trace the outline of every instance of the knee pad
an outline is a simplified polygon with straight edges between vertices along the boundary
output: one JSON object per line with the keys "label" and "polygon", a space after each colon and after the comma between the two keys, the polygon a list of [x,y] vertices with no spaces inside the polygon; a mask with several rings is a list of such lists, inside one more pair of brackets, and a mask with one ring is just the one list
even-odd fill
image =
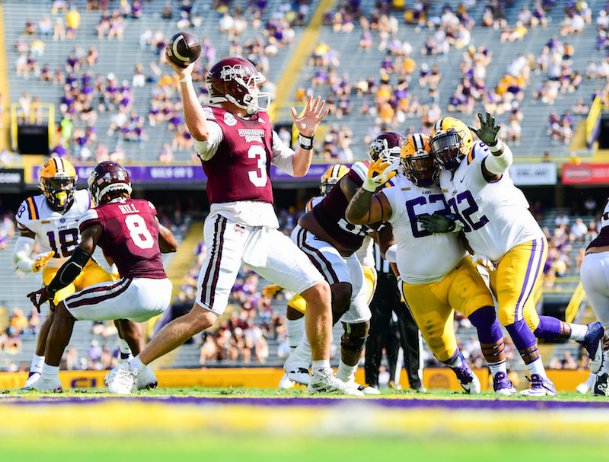
{"label": "knee pad", "polygon": [[361,352],[363,350],[368,334],[369,322],[363,322],[365,323],[351,324],[343,323],[344,332],[341,338],[341,347],[347,350],[357,353]]}

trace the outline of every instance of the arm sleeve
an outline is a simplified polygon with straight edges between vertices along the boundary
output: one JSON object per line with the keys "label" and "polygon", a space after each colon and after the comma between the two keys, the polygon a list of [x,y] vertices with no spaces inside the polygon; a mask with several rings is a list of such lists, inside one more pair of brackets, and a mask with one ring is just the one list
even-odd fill
{"label": "arm sleeve", "polygon": [[484,160],[485,167],[491,174],[500,175],[505,173],[512,164],[513,160],[512,150],[499,139],[495,146],[489,146],[491,153]]}
{"label": "arm sleeve", "polygon": [[210,160],[215,154],[223,138],[221,127],[215,122],[208,119],[207,122],[209,133],[208,139],[204,141],[200,141],[193,138],[194,142],[195,148],[200,158],[204,161]]}
{"label": "arm sleeve", "polygon": [[34,244],[34,239],[27,237],[22,236],[17,239],[13,252],[13,260],[15,264],[17,269],[24,272],[32,272],[32,269],[34,262],[30,257]]}
{"label": "arm sleeve", "polygon": [[272,146],[272,159],[271,163],[292,176],[294,176],[293,159],[295,151],[284,143],[275,131],[273,131]]}

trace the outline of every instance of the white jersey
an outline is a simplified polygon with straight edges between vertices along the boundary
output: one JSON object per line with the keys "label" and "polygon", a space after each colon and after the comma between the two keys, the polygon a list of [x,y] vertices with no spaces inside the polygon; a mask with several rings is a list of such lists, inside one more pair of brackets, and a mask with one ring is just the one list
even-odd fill
{"label": "white jersey", "polygon": [[465,247],[460,243],[457,233],[451,233],[433,234],[423,229],[417,221],[417,216],[427,213],[431,215],[435,212],[448,212],[448,207],[440,189],[435,186],[428,188],[419,188],[401,174],[395,177],[395,186],[382,191],[389,201],[392,208],[392,214],[389,221],[392,225],[397,247],[396,263],[402,280],[411,284],[424,284],[439,281],[455,268],[466,255]]}
{"label": "white jersey", "polygon": [[88,189],[75,191],[72,206],[64,213],[56,212],[50,208],[44,195],[31,196],[22,203],[16,215],[19,230],[29,230],[35,234],[35,240],[39,247],[40,254],[55,251],[54,257],[50,260],[47,266],[52,267],[60,267],[72,254],[80,240],[79,223],[81,217],[91,206],[92,202]]}
{"label": "white jersey", "polygon": [[496,263],[514,246],[542,237],[543,232],[529,210],[529,204],[521,190],[515,187],[507,170],[502,176],[500,180],[488,183],[482,174],[482,167],[484,159],[491,154],[487,146],[479,141],[474,144],[471,154],[462,160],[460,165],[454,172],[443,170],[440,176],[440,186],[452,212],[462,226],[469,245],[476,254],[487,257]]}

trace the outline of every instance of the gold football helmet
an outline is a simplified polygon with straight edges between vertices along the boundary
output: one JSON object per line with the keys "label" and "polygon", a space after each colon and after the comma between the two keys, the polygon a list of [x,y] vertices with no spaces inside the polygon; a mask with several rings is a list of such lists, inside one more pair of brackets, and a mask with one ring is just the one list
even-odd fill
{"label": "gold football helmet", "polygon": [[320,190],[322,196],[325,196],[334,185],[345,175],[349,172],[350,168],[345,165],[341,164],[334,164],[327,169],[324,173],[321,178],[321,183]]}
{"label": "gold football helmet", "polygon": [[453,170],[458,167],[462,159],[468,155],[473,147],[474,143],[473,136],[467,125],[458,119],[451,117],[445,117],[435,123],[430,134],[430,142],[431,152],[435,162],[440,166],[449,170]]}
{"label": "gold football helmet", "polygon": [[39,180],[41,189],[50,207],[54,210],[59,211],[66,211],[73,199],[74,190],[77,179],[75,168],[68,160],[57,157],[53,157],[46,161],[41,170]]}
{"label": "gold football helmet", "polygon": [[407,137],[406,141],[402,146],[400,156],[400,160],[405,176],[416,185],[420,187],[428,187],[435,183],[435,174],[434,161],[431,155],[430,140],[426,134],[416,133]]}

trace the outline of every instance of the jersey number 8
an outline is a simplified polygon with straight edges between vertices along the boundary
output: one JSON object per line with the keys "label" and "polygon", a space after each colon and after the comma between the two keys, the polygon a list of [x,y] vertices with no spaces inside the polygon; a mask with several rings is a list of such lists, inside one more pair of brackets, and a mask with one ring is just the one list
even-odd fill
{"label": "jersey number 8", "polygon": [[153,247],[154,243],[154,239],[147,227],[144,219],[139,215],[127,215],[125,219],[125,223],[130,233],[131,238],[136,245],[142,249],[149,249]]}

